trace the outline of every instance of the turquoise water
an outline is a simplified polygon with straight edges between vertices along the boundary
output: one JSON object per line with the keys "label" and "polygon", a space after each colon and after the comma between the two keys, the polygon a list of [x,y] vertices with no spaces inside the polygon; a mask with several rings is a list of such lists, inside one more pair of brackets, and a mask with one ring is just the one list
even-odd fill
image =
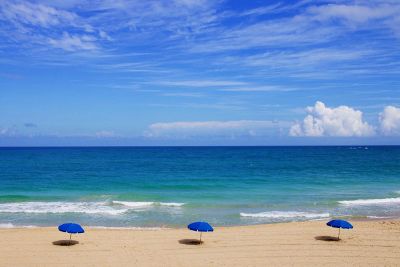
{"label": "turquoise water", "polygon": [[333,217],[400,217],[400,147],[370,147],[161,147],[91,148],[0,148],[0,226],[5,227],[34,225],[43,226],[55,225],[67,221],[75,221],[86,225],[112,227],[172,227],[183,226],[192,221],[205,220],[215,225],[237,225],[321,219]]}

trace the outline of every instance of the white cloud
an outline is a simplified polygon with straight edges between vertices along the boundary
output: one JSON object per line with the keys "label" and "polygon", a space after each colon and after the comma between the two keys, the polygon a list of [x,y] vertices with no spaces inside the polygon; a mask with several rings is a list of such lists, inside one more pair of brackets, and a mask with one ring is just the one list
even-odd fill
{"label": "white cloud", "polygon": [[168,86],[190,87],[214,87],[237,86],[246,85],[246,83],[245,82],[235,81],[213,80],[184,80],[182,81],[161,81],[156,83],[158,84]]}
{"label": "white cloud", "polygon": [[372,20],[383,19],[389,19],[394,16],[398,16],[400,9],[400,5],[387,5],[389,4],[373,5],[368,6],[366,5],[355,5],[333,4],[327,4],[329,5],[317,6],[312,7],[307,11],[314,15],[314,19],[322,20],[341,19],[354,24],[365,23]]}
{"label": "white cloud", "polygon": [[259,7],[242,12],[239,16],[252,16],[263,15],[271,13],[275,13],[278,9],[279,11],[281,6],[282,8],[282,3],[278,3],[272,5]]}
{"label": "white cloud", "polygon": [[148,131],[145,132],[145,136],[150,137],[173,137],[180,138],[202,136],[227,136],[231,137],[240,136],[259,136],[267,134],[275,129],[276,130],[282,127],[286,127],[289,125],[287,122],[269,121],[245,120],[240,120],[236,121],[207,121],[185,122],[177,122],[155,123],[150,125]]}
{"label": "white cloud", "polygon": [[259,85],[246,82],[239,81],[219,80],[184,80],[180,81],[159,81],[154,83],[157,84],[166,86],[171,87],[192,87],[196,88],[207,87],[218,87],[217,91],[234,92],[259,92],[282,91],[290,91],[297,90],[294,88],[289,88],[281,86],[273,85]]}
{"label": "white cloud", "polygon": [[272,66],[275,68],[295,68],[307,66],[318,66],[324,64],[337,62],[342,63],[345,61],[349,62],[362,59],[374,53],[375,52],[371,50],[349,49],[348,50],[342,49],[320,48],[316,49],[310,49],[306,51],[290,51],[270,53],[270,52],[251,56],[242,59],[246,65],[253,66]]}
{"label": "white cloud", "polygon": [[101,30],[99,30],[99,34],[100,38],[110,41],[114,41],[113,40],[105,31]]}
{"label": "white cloud", "polygon": [[30,51],[38,44],[41,51],[45,44],[50,44],[55,47],[63,49],[67,51],[86,50],[98,48],[100,40],[112,41],[112,38],[104,30],[95,27],[90,24],[88,19],[80,16],[76,13],[68,10],[64,10],[40,3],[32,3],[24,1],[4,1],[4,3],[0,3],[0,21],[7,22],[3,24],[7,30],[7,34],[6,38],[11,38],[18,41],[19,45],[24,46],[31,44]]}
{"label": "white cloud", "polygon": [[227,88],[219,89],[219,91],[234,92],[262,92],[281,91],[293,91],[297,89],[292,88],[288,88],[280,86],[271,85],[257,86],[250,86],[252,85],[244,87],[239,87]]}
{"label": "white cloud", "polygon": [[279,20],[272,20],[264,21],[248,25],[241,26],[215,33],[216,38],[210,39],[193,44],[190,49],[194,52],[210,52],[234,50],[244,50],[254,48],[282,46],[292,46],[293,44],[302,45],[310,43],[317,44],[331,39],[337,34],[332,27],[316,27],[314,23],[303,17],[296,17],[294,18],[287,18]]}
{"label": "white cloud", "polygon": [[6,3],[2,7],[0,11],[3,16],[8,20],[16,24],[23,23],[23,24],[34,25],[44,27],[48,27],[56,25],[63,23],[73,23],[78,18],[75,14],[70,12],[56,9],[52,7],[47,6],[40,4],[35,4],[27,2],[11,3]]}
{"label": "white cloud", "polygon": [[43,29],[50,29],[55,32],[59,28],[64,28],[71,27],[80,30],[82,30],[87,33],[95,33],[96,31],[101,38],[106,39],[111,38],[102,30],[97,30],[84,19],[75,13],[70,11],[57,8],[48,5],[32,3],[20,1],[16,3],[9,1],[4,1],[4,3],[0,5],[0,20],[5,20],[15,25],[17,29],[22,30],[25,32],[30,31],[34,31],[38,34],[43,34],[34,27],[40,27]]}
{"label": "white cloud", "polygon": [[181,93],[177,92],[179,93],[166,93],[162,94],[163,96],[176,97],[191,97],[198,98],[203,97],[206,95],[199,93],[189,93],[191,92],[187,93],[185,92]]}
{"label": "white cloud", "polygon": [[[214,23],[217,18],[213,7],[219,2],[210,0],[182,0],[166,1],[148,0],[146,1],[97,1],[95,6],[91,1],[82,1],[79,6],[94,13],[90,19],[94,21],[102,22],[106,28],[119,29],[128,29],[133,32],[131,40],[136,42],[139,35],[144,34],[147,38],[155,33],[156,38],[160,38],[160,29],[164,32],[169,32],[168,38],[172,39],[176,38],[189,36],[197,32],[205,30]],[[112,22],[110,23],[110,17]]]}
{"label": "white cloud", "polygon": [[400,1],[365,1],[361,4],[331,4],[319,6],[315,6],[308,9],[308,12],[312,18],[321,22],[338,21],[348,25],[354,30],[358,28],[369,29],[391,29],[395,35],[399,36],[400,32],[400,28],[399,24],[400,20]]}
{"label": "white cloud", "polygon": [[341,136],[345,137],[354,136],[371,136],[375,134],[374,127],[370,126],[368,123],[363,121],[362,116],[362,112],[347,106],[341,106],[334,108],[326,107],[324,103],[317,101],[314,107],[307,107],[307,115],[302,122],[298,122],[291,126],[289,134],[292,136]]}
{"label": "white cloud", "polygon": [[64,32],[62,37],[59,39],[49,39],[49,43],[55,47],[60,48],[67,51],[86,50],[94,50],[98,49],[98,48],[95,42],[96,40],[97,39],[92,36],[85,35],[81,36],[75,35],[71,35],[67,32]]}
{"label": "white cloud", "polygon": [[[362,4],[338,4],[320,3],[312,3],[316,1],[303,1],[302,5],[307,6],[304,8],[297,8],[294,16],[288,15],[284,15],[279,18],[270,18],[250,24],[245,23],[225,30],[215,29],[214,38],[210,38],[192,45],[191,50],[197,52],[210,52],[232,50],[239,50],[248,49],[256,47],[291,47],[295,44],[297,46],[307,44],[315,45],[333,41],[345,35],[358,30],[385,30],[390,29],[395,33],[400,33],[399,19],[400,15],[400,3],[391,2],[379,3],[373,1]],[[280,7],[266,6],[247,11],[241,14],[260,14],[270,11],[278,11],[283,13],[287,9],[291,9],[290,5],[285,5]]]}
{"label": "white cloud", "polygon": [[397,108],[393,106],[386,106],[383,111],[380,115],[380,129],[383,135],[391,136],[396,135],[400,135],[400,108]]}

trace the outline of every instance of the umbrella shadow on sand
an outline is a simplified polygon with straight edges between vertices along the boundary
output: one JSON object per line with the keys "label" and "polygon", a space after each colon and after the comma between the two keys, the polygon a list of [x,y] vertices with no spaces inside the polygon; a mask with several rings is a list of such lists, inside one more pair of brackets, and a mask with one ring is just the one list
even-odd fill
{"label": "umbrella shadow on sand", "polygon": [[79,241],[73,240],[59,240],[52,242],[53,245],[60,246],[71,246],[79,244]]}
{"label": "umbrella shadow on sand", "polygon": [[203,241],[199,241],[198,239],[182,239],[178,241],[180,244],[189,245],[199,245],[203,243]]}
{"label": "umbrella shadow on sand", "polygon": [[331,241],[335,241],[337,242],[341,240],[337,238],[339,237],[327,236],[317,236],[316,235],[315,240],[326,241],[330,242]]}

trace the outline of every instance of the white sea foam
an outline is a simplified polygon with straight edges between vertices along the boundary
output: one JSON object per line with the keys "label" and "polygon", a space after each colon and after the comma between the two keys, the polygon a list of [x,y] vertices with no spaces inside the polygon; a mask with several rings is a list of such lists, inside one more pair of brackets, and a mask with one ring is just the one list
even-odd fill
{"label": "white sea foam", "polygon": [[15,203],[0,203],[0,212],[7,213],[81,213],[94,214],[99,213],[113,215],[118,215],[124,213],[129,209],[116,209],[107,205],[106,202],[19,202]]}
{"label": "white sea foam", "polygon": [[113,204],[117,204],[132,208],[138,208],[149,207],[153,205],[155,203],[153,202],[139,202],[121,201],[112,201]]}
{"label": "white sea foam", "polygon": [[250,213],[240,213],[240,216],[244,217],[263,218],[279,219],[300,218],[314,219],[317,218],[325,218],[330,216],[330,214],[328,213],[309,213],[305,212],[289,211],[269,211],[271,212]]}
{"label": "white sea foam", "polygon": [[131,210],[136,211],[141,211],[153,208],[156,206],[177,207],[181,207],[185,203],[149,202],[139,202],[121,201],[101,202],[65,202],[59,201],[57,202],[24,202],[4,203],[0,203],[0,213],[76,213],[97,214],[120,215]]}
{"label": "white sea foam", "polygon": [[184,205],[185,203],[166,202],[140,202],[122,201],[112,201],[113,204],[117,204],[133,208],[140,208],[154,206],[159,206],[176,207],[180,207]]}
{"label": "white sea foam", "polygon": [[181,203],[167,202],[161,202],[159,203],[161,206],[176,207],[183,207],[181,206],[185,205],[185,203]]}
{"label": "white sea foam", "polygon": [[395,218],[393,216],[367,216],[368,219],[386,219]]}
{"label": "white sea foam", "polygon": [[14,228],[15,226],[11,223],[2,223],[1,225],[0,223],[0,228]]}
{"label": "white sea foam", "polygon": [[0,223],[0,228],[4,228],[2,229],[7,228],[5,229],[14,228],[36,228],[37,226],[33,225],[29,225],[17,226],[13,225],[15,224],[9,223]]}
{"label": "white sea foam", "polygon": [[385,198],[383,199],[366,199],[350,200],[338,201],[340,204],[348,206],[357,206],[376,205],[383,205],[400,204],[400,198]]}

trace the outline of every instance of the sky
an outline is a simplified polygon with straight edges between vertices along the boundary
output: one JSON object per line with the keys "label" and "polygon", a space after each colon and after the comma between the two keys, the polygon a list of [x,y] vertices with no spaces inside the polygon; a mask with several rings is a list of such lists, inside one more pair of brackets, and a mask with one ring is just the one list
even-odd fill
{"label": "sky", "polygon": [[301,1],[187,0],[154,1],[100,0],[70,0],[16,1],[0,0],[0,146],[12,146],[205,145],[400,145],[400,0],[305,0]]}

